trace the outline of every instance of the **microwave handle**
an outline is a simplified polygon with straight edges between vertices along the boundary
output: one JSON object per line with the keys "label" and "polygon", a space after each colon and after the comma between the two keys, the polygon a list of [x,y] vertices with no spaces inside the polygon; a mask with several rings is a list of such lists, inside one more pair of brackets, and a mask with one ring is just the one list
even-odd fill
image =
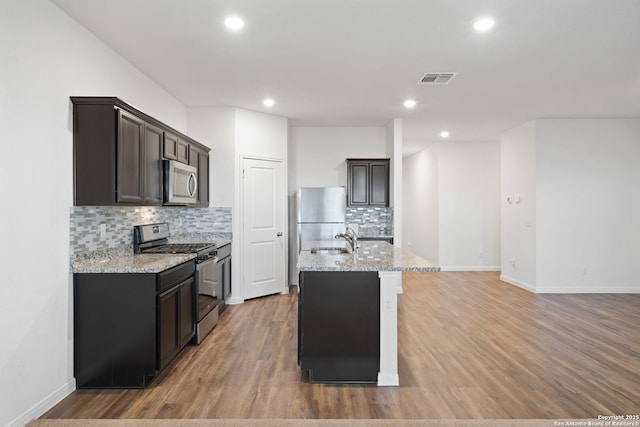
{"label": "microwave handle", "polygon": [[[187,191],[190,196],[193,197],[196,195],[198,185],[196,175],[195,173],[191,173],[187,182]],[[193,191],[191,191],[191,184],[192,180],[194,184],[193,187]]]}

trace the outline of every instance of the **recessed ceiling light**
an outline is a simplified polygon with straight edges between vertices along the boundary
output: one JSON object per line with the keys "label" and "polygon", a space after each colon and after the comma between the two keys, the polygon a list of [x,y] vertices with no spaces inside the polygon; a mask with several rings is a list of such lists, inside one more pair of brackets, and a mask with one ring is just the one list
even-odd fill
{"label": "recessed ceiling light", "polygon": [[495,21],[492,18],[488,17],[483,17],[475,20],[473,25],[474,29],[480,32],[484,32],[490,30],[495,25]]}
{"label": "recessed ceiling light", "polygon": [[405,108],[412,108],[416,106],[416,101],[411,99],[408,99],[404,101],[403,104]]}
{"label": "recessed ceiling light", "polygon": [[244,22],[241,17],[235,16],[228,16],[224,21],[225,26],[229,29],[232,30],[236,31],[242,29],[244,26]]}
{"label": "recessed ceiling light", "polygon": [[439,135],[440,135],[441,138],[447,138],[451,135],[450,134],[448,131],[444,130],[442,131],[441,131]]}
{"label": "recessed ceiling light", "polygon": [[275,101],[271,98],[267,98],[263,100],[263,104],[268,107],[271,107],[275,105]]}

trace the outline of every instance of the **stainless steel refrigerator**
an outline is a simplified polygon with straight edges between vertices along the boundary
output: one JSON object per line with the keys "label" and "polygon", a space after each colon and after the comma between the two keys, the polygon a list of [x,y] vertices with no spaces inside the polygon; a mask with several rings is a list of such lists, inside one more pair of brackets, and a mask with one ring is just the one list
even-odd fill
{"label": "stainless steel refrigerator", "polygon": [[294,206],[295,224],[293,244],[290,250],[291,257],[290,280],[292,284],[298,284],[298,276],[296,267],[298,254],[301,250],[309,250],[314,246],[318,246],[318,242],[326,242],[320,246],[340,246],[341,242],[335,241],[335,235],[345,231],[346,211],[346,194],[345,187],[301,187],[297,192],[294,198]]}

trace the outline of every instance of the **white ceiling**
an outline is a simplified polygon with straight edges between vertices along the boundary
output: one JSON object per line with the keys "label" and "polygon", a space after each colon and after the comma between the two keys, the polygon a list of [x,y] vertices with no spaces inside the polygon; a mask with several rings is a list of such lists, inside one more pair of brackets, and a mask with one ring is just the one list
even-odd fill
{"label": "white ceiling", "polygon": [[[405,153],[411,153],[438,140],[439,131],[447,127],[454,141],[497,140],[502,132],[533,118],[568,117],[640,117],[640,0],[51,0],[187,106],[233,106],[288,117],[294,126],[385,125],[391,118],[402,118]],[[417,86],[418,81],[426,71],[459,73],[448,86]],[[226,14],[240,14],[247,22],[242,32],[231,33],[221,24]],[[490,14],[497,22],[492,32],[481,34],[471,29],[474,18]],[[414,98],[419,104],[411,111],[401,106],[404,98]],[[262,106],[262,98],[272,96],[278,104],[271,108]]]}

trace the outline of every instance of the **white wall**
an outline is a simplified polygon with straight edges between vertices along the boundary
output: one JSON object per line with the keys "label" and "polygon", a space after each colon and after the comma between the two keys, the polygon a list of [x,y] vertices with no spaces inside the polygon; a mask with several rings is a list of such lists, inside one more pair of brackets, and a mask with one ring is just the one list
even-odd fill
{"label": "white wall", "polygon": [[438,264],[445,270],[499,270],[500,259],[500,144],[496,142],[444,142],[435,144],[420,152],[404,159],[404,236],[407,249]]}
{"label": "white wall", "polygon": [[[501,140],[501,214],[502,218],[501,233],[501,279],[507,282],[535,292],[536,288],[536,173],[536,129],[535,122],[528,122],[505,133]],[[520,196],[520,203],[506,201],[508,196],[515,197]]]}
{"label": "white wall", "polygon": [[[186,131],[186,108],[179,102],[98,40],[47,0],[4,0],[0,17],[0,82],[0,112],[2,117],[4,162],[0,170],[0,192],[2,199],[0,210],[0,259],[2,263],[3,297],[0,301],[0,323],[3,327],[0,363],[0,425],[23,425],[28,419],[38,416],[74,389],[73,366],[72,286],[69,271],[69,220],[72,197],[72,117],[69,96],[117,96],[181,131]],[[38,249],[38,258],[33,258],[35,242],[44,242]]]}
{"label": "white wall", "polygon": [[438,185],[438,143],[415,154],[404,158],[403,165],[403,200],[404,206],[402,219],[403,223],[403,233],[404,247],[414,253],[434,263],[439,265],[439,208]]}
{"label": "white wall", "polygon": [[[242,177],[241,173],[243,157],[254,157],[281,160],[283,164],[283,191],[286,196],[288,160],[288,123],[287,118],[230,107],[188,107],[188,121],[189,135],[201,141],[207,141],[211,149],[210,156],[210,175],[211,206],[231,206],[233,210],[233,232],[234,238],[232,272],[232,294],[229,303],[236,304],[244,301],[242,286],[242,244],[241,223]],[[287,230],[287,223],[285,219],[285,230]],[[287,254],[285,248],[285,260]]]}
{"label": "white wall", "polygon": [[285,215],[284,234],[282,241],[285,250],[282,268],[285,272],[285,279],[283,285],[283,292],[288,291],[288,271],[287,267],[288,247],[284,242],[288,242],[288,219],[286,215],[288,207],[287,191],[288,173],[288,139],[289,133],[288,120],[282,117],[239,109],[235,109],[235,128],[236,166],[238,171],[235,176],[235,191],[234,212],[233,223],[233,234],[238,237],[239,244],[234,245],[232,257],[236,260],[232,265],[233,280],[231,303],[239,303],[244,301],[244,296],[240,272],[242,268],[241,245],[244,239],[242,233],[242,177],[241,172],[243,158],[255,156],[259,158],[263,158],[282,161],[283,169],[283,180],[282,191],[284,195],[282,211]]}
{"label": "white wall", "polygon": [[386,127],[292,127],[290,131],[291,137],[291,163],[289,182],[289,193],[293,194],[300,187],[347,186],[347,175],[346,158],[389,158],[393,153],[388,151]]}
{"label": "white wall", "polygon": [[461,142],[441,143],[438,151],[439,219],[440,227],[439,244],[439,261],[443,269],[456,270],[497,270],[500,263],[500,142]]}
{"label": "white wall", "polygon": [[536,253],[537,271],[537,292],[640,292],[640,119],[546,119],[536,121],[537,227],[537,249]]}
{"label": "white wall", "polygon": [[211,148],[210,155],[210,206],[223,207],[232,207],[234,202],[234,184],[236,173],[235,167],[236,163],[235,154],[235,120],[236,112],[234,108],[228,107],[188,107],[187,111],[188,119],[188,135]]}

